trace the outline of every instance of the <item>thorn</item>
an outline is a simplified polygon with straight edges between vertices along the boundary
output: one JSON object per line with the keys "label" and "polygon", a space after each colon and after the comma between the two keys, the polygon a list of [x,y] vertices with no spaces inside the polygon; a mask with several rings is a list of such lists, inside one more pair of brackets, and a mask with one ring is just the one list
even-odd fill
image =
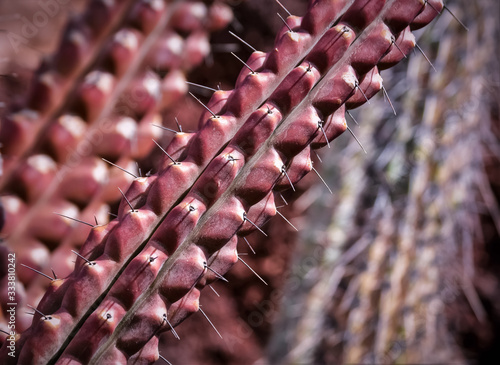
{"label": "thorn", "polygon": [[98,226],[99,225],[97,219],[96,215],[94,215],[95,223],[96,223],[95,226]]}
{"label": "thorn", "polygon": [[255,253],[256,255],[256,253],[253,248],[249,242],[246,237],[243,237],[244,240],[254,255]]}
{"label": "thorn", "polygon": [[282,194],[283,193],[279,193],[279,194],[281,198],[285,204],[285,205],[289,205],[288,204],[286,200]]}
{"label": "thorn", "polygon": [[237,159],[235,158],[231,155],[227,155],[227,159],[231,162],[237,161],[241,159]]}
{"label": "thorn", "polygon": [[240,256],[238,254],[238,260],[239,260],[250,270],[266,285],[268,285],[266,281],[255,272],[246,262],[242,260]]}
{"label": "thorn", "polygon": [[94,263],[89,260],[77,252],[73,250],[70,251],[72,252],[79,257],[85,261],[86,261],[86,263],[90,266],[91,266],[95,265],[95,261]]}
{"label": "thorn", "polygon": [[323,127],[323,121],[319,120],[321,121],[318,121],[318,128],[321,129],[322,132],[324,136],[327,143],[328,148],[331,148],[330,143],[328,139],[325,131]]}
{"label": "thorn", "polygon": [[201,306],[200,305],[199,310],[207,320],[209,322],[213,329],[214,329],[221,339],[223,339],[222,335],[219,332],[211,321],[206,314],[201,308]]}
{"label": "thorn", "polygon": [[175,165],[180,165],[181,163],[173,159],[166,151],[166,150],[161,147],[158,142],[155,142],[157,141],[153,139],[153,142],[166,154],[173,163]]}
{"label": "thorn", "polygon": [[347,129],[351,134],[362,149],[363,150],[366,155],[367,153],[367,152],[359,140],[355,135],[354,133],[348,125],[347,128]]}
{"label": "thorn", "polygon": [[161,129],[169,131],[176,134],[180,132],[178,132],[172,129],[165,127],[164,126],[151,123],[151,125],[155,126],[156,127],[161,128]]}
{"label": "thorn", "polygon": [[289,16],[293,16],[292,15],[279,0],[275,0],[278,4],[278,5],[282,7]]}
{"label": "thorn", "polygon": [[219,294],[210,284],[208,285],[213,292],[219,297],[221,296]]}
{"label": "thorn", "polygon": [[109,215],[115,218],[119,217],[117,216],[119,215],[109,212],[108,213]]}
{"label": "thorn", "polygon": [[255,74],[255,71],[245,62],[233,52],[230,53],[235,57],[246,67],[250,70],[252,74]]}
{"label": "thorn", "polygon": [[136,211],[133,207],[130,202],[125,195],[122,190],[118,187],[118,189],[125,200],[131,209],[132,212],[135,212]]}
{"label": "thorn", "polygon": [[385,87],[383,85],[382,88],[384,96],[387,100],[391,107],[393,111],[394,115],[397,115],[396,111]]}
{"label": "thorn", "polygon": [[54,280],[57,280],[57,277],[53,269],[51,267],[51,270],[54,276]]}
{"label": "thorn", "polygon": [[280,215],[288,224],[298,232],[298,230],[285,216],[276,209],[276,213]]}
{"label": "thorn", "polygon": [[359,126],[359,124],[352,114],[351,114],[349,110],[346,111],[347,113],[354,122],[355,124]]}
{"label": "thorn", "polygon": [[252,46],[241,38],[231,31],[229,31],[230,34],[244,44],[250,48],[253,52],[257,52],[257,50]]}
{"label": "thorn", "polygon": [[153,256],[155,257],[151,256],[150,256],[148,260],[150,262],[148,263],[152,263],[159,257],[157,256]]}
{"label": "thorn", "polygon": [[286,171],[286,169],[285,165],[283,165],[281,170],[282,174],[284,174],[287,178],[291,186],[293,191],[295,192],[295,189],[293,184]]}
{"label": "thorn", "polygon": [[246,211],[245,213],[244,211],[243,216],[244,221],[247,221],[257,229],[265,236],[267,237],[267,235],[263,230],[250,220],[247,217]]}
{"label": "thorn", "polygon": [[95,226],[89,223],[72,217],[62,214],[54,212],[54,214],[58,215],[71,220],[87,225],[93,228],[95,227]]}
{"label": "thorn", "polygon": [[142,172],[138,162],[136,162],[136,166],[138,170],[139,174],[139,177],[143,178],[142,177]]}
{"label": "thorn", "polygon": [[[48,316],[44,314],[40,311],[34,307],[28,304],[27,303],[27,307],[28,307],[32,309],[36,311],[35,312],[41,315],[44,319],[45,320],[49,320],[53,318],[50,316]],[[34,314],[35,313],[31,314],[34,315]]]}
{"label": "thorn", "polygon": [[360,87],[359,84],[358,80],[357,82],[356,80],[355,87],[356,88],[361,92],[368,104],[370,104],[370,102],[366,95]]}
{"label": "thorn", "polygon": [[423,56],[427,61],[431,67],[432,67],[435,72],[437,72],[436,68],[434,66],[422,49],[416,42],[415,44],[416,48],[420,51]]}
{"label": "thorn", "polygon": [[187,81],[186,82],[187,84],[211,91],[216,92],[217,90],[213,88],[199,84]]}
{"label": "thorn", "polygon": [[334,195],[333,194],[332,190],[331,190],[326,182],[321,176],[317,170],[313,167],[312,168],[312,169],[317,175],[326,187],[330,193],[330,194]]}
{"label": "thorn", "polygon": [[287,23],[283,17],[278,13],[277,14],[289,30],[290,32],[294,32],[293,31],[289,25]]}
{"label": "thorn", "polygon": [[406,60],[407,56],[406,55],[397,44],[396,41],[396,40],[393,36],[392,39],[392,43],[399,51],[404,57]]}
{"label": "thorn", "polygon": [[201,100],[196,97],[193,93],[189,92],[190,95],[202,105],[205,109],[211,113],[214,118],[218,118],[218,116],[211,111],[206,105],[201,102]]}
{"label": "thorn", "polygon": [[[56,279],[54,278],[53,278],[46,274],[31,267],[21,263],[20,265],[29,269],[49,279],[52,281]],[[55,273],[54,276],[55,278]]]}
{"label": "thorn", "polygon": [[167,359],[160,354],[159,353],[159,358],[167,363],[167,364],[172,365]]}
{"label": "thorn", "polygon": [[319,154],[314,150],[313,151],[318,159],[318,160],[321,164],[323,162]]}
{"label": "thorn", "polygon": [[138,176],[123,168],[111,162],[104,158],[102,158],[102,160],[115,167],[121,170],[126,173],[127,173],[135,178],[138,178]]}
{"label": "thorn", "polygon": [[11,335],[9,333],[1,329],[0,328],[0,332],[1,332],[7,335],[7,336]]}
{"label": "thorn", "polygon": [[217,277],[225,282],[227,282],[229,281],[220,274],[213,269],[208,266],[206,262],[204,262],[204,265],[205,269],[209,270],[214,273]]}
{"label": "thorn", "polygon": [[468,32],[469,30],[461,20],[457,18],[453,12],[445,5],[443,5],[443,8],[448,11],[455,20]]}
{"label": "thorn", "polygon": [[167,315],[168,314],[163,314],[163,321],[164,321],[170,326],[171,330],[172,333],[177,340],[180,340],[180,338],[174,328],[168,320]]}
{"label": "thorn", "polygon": [[425,4],[430,6],[434,11],[435,9],[435,12],[439,15],[442,13],[439,11],[430,3],[428,2],[430,1],[426,0],[425,3]]}
{"label": "thorn", "polygon": [[177,118],[178,117],[173,118],[175,119],[179,132],[183,133],[181,132],[183,132],[182,127]]}

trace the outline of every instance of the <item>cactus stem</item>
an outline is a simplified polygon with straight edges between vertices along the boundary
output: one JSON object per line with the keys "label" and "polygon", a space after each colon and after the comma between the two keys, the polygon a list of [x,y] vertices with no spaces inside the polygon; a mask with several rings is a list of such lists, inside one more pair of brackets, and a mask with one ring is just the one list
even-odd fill
{"label": "cactus stem", "polygon": [[54,214],[58,215],[65,218],[78,222],[89,226],[93,228],[96,226],[89,223],[66,215],[54,212]]}
{"label": "cactus stem", "polygon": [[45,277],[52,281],[56,279],[55,275],[54,273],[54,278],[52,278],[48,275],[31,267],[21,263],[20,265],[25,267]]}
{"label": "cactus stem", "polygon": [[420,46],[416,43],[415,44],[416,47],[423,56],[427,61],[431,67],[432,67],[435,72],[437,72],[436,68],[434,66],[430,60]]}
{"label": "cactus stem", "polygon": [[115,167],[121,170],[126,173],[127,173],[135,178],[138,178],[138,176],[127,170],[111,162],[104,158],[102,158],[102,160]]}
{"label": "cactus stem", "polygon": [[230,52],[234,57],[238,59],[241,63],[251,71],[251,74],[255,74],[256,72],[245,62],[233,52]]}
{"label": "cactus stem", "polygon": [[[27,303],[27,307],[31,308],[32,309],[37,313],[41,315],[44,320],[49,320],[53,318],[44,314],[39,310],[32,306],[28,304]],[[31,313],[27,312],[28,314],[33,315],[36,313]]]}
{"label": "cactus stem", "polygon": [[177,340],[180,340],[180,338],[178,334],[177,333],[174,328],[168,320],[167,315],[168,314],[163,314],[163,321],[165,322],[170,326],[171,330],[172,333]]}
{"label": "cactus stem", "polygon": [[206,262],[204,262],[204,265],[205,269],[206,269],[214,273],[217,277],[225,282],[227,282],[229,281],[220,274],[213,269],[208,266]]}
{"label": "cactus stem", "polygon": [[231,31],[229,31],[229,35],[230,34],[242,43],[251,49],[253,52],[257,52],[257,49],[252,46],[247,42],[245,41],[241,38]]}
{"label": "cactus stem", "polygon": [[326,182],[321,176],[317,170],[313,167],[312,168],[312,169],[323,183],[326,187],[330,193],[331,194],[333,195],[333,192],[332,191]]}
{"label": "cactus stem", "polygon": [[199,310],[210,324],[215,331],[219,336],[222,340],[223,338],[222,336],[216,328],[215,326],[206,314],[201,308],[201,306],[200,305]]}
{"label": "cactus stem", "polygon": [[292,15],[288,10],[279,0],[275,0],[278,4],[281,8],[282,7],[285,12],[290,16],[292,16]]}
{"label": "cactus stem", "polygon": [[161,146],[157,141],[153,139],[153,142],[164,152],[173,163],[175,165],[180,165],[181,163],[177,161],[171,156],[168,153],[165,149],[161,147]]}
{"label": "cactus stem", "polygon": [[70,251],[72,252],[79,257],[85,261],[86,261],[86,263],[90,266],[92,266],[96,264],[95,262],[92,262],[77,252],[73,250]]}
{"label": "cactus stem", "polygon": [[210,285],[208,285],[213,292],[218,296],[216,297],[220,297],[219,293],[209,284]]}
{"label": "cactus stem", "polygon": [[469,30],[467,26],[445,5],[443,5],[443,8],[450,13],[450,14],[464,29],[468,32]]}
{"label": "cactus stem", "polygon": [[268,285],[266,281],[253,270],[238,254],[238,260],[240,261],[251,271],[267,286]]}
{"label": "cactus stem", "polygon": [[295,192],[295,188],[288,174],[287,174],[285,165],[283,165],[281,170],[282,174],[284,174],[288,180],[290,184],[293,191]]}
{"label": "cactus stem", "polygon": [[211,113],[214,118],[218,118],[218,116],[214,113],[213,113],[211,109],[206,106],[201,100],[196,97],[193,93],[189,92],[190,95],[202,105],[205,109]]}
{"label": "cactus stem", "polygon": [[130,202],[125,195],[122,190],[118,187],[118,189],[125,200],[131,209],[132,212],[136,212],[136,210],[135,210]]}
{"label": "cactus stem", "polygon": [[291,28],[282,16],[278,13],[277,14],[281,20],[282,20],[285,25],[289,30],[290,32],[294,32],[293,31]]}
{"label": "cactus stem", "polygon": [[347,128],[347,129],[354,138],[360,147],[361,147],[365,154],[367,154],[367,152],[360,141],[356,136],[352,130],[348,125]]}
{"label": "cactus stem", "polygon": [[159,355],[159,359],[163,360],[165,362],[170,365],[172,365],[166,358],[161,355]]}
{"label": "cactus stem", "polygon": [[382,84],[382,89],[384,97],[388,102],[392,109],[395,116],[397,115],[396,111],[391,100],[385,87]]}
{"label": "cactus stem", "polygon": [[243,237],[244,240],[254,255],[256,253],[253,248],[249,242],[246,237]]}
{"label": "cactus stem", "polygon": [[276,209],[276,213],[280,215],[288,224],[298,232],[298,230],[284,215]]}

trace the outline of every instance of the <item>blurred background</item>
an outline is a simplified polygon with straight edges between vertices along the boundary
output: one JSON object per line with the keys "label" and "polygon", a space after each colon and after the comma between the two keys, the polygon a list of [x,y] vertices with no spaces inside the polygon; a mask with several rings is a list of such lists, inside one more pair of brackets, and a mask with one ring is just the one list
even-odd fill
{"label": "blurred background", "polygon": [[[179,342],[168,332],[161,339],[160,353],[174,364],[287,364],[388,363],[413,364],[443,363],[500,364],[500,206],[500,152],[499,107],[500,103],[499,4],[494,0],[445,2],[454,15],[464,23],[468,31],[447,10],[421,31],[416,32],[417,42],[427,57],[417,50],[394,68],[382,72],[383,82],[397,115],[381,92],[369,104],[352,111],[347,123],[368,153],[364,153],[355,139],[347,132],[315,157],[315,166],[324,182],[313,172],[301,181],[296,192],[284,192],[281,212],[299,232],[278,215],[265,225],[268,238],[257,232],[239,244],[247,262],[269,285],[265,284],[240,262],[226,276],[229,283],[218,282],[205,290],[200,304],[223,338],[219,336],[199,312],[178,327]],[[14,2],[0,1],[0,112],[4,116],[23,101],[40,62],[56,49],[68,18],[84,11],[86,0],[70,0],[32,38],[15,43],[11,34],[21,34],[22,16],[29,17],[41,10],[37,1],[22,0]],[[227,33],[230,29],[258,50],[269,51],[282,24],[276,13],[287,14],[271,0],[225,1],[235,15],[228,28],[209,33],[210,49],[203,62],[184,72],[187,80],[213,88],[231,89],[242,66],[230,53],[234,51],[245,60],[252,51]],[[19,264],[24,262],[49,274],[51,257],[59,250],[56,242],[47,246],[38,236],[35,244],[9,244],[9,236],[3,232],[4,248],[16,252]],[[181,96],[175,104],[161,111],[161,124],[176,129],[175,117],[180,121],[184,130],[196,130],[201,108],[191,97]],[[25,274],[18,286],[25,302],[35,306],[48,283]],[[306,0],[285,0],[281,1],[292,14],[303,15],[307,6]],[[154,170],[155,151],[137,160],[140,171]],[[4,186],[2,202],[6,211],[6,197],[16,195],[16,190]],[[211,93],[196,87],[190,89],[206,102]],[[25,212],[34,204],[22,196]],[[171,136],[163,134],[160,138],[165,146]],[[116,210],[116,202],[108,201],[110,211]]]}

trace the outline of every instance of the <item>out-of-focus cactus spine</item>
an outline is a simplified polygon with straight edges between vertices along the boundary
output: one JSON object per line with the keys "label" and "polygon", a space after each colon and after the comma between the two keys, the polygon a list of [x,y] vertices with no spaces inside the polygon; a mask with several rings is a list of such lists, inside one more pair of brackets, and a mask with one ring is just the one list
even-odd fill
{"label": "out-of-focus cactus spine", "polygon": [[[200,129],[196,134],[178,133],[168,148],[159,173],[135,179],[121,202],[117,218],[106,225],[95,225],[81,249],[74,272],[65,279],[55,279],[40,303],[33,324],[18,341],[19,363],[56,363],[151,362],[158,358],[156,346],[159,334],[172,328],[197,309],[200,290],[209,283],[219,279],[238,259],[236,244],[238,237],[247,235],[276,213],[273,192],[290,188],[312,169],[310,150],[324,146],[346,130],[345,110],[362,104],[383,87],[378,71],[397,63],[415,44],[410,30],[425,24],[434,18],[443,5],[441,1],[336,1],[312,0],[305,17],[290,16],[276,39],[275,47],[270,53],[254,52],[239,76],[234,91],[216,91],[208,105],[209,110],[200,117]],[[125,71],[119,80],[108,74],[92,74],[82,89],[82,101],[91,119],[100,120],[108,115],[106,95],[116,102],[132,76]],[[169,17],[185,5],[178,1],[159,11],[158,29],[168,23]],[[154,43],[156,27],[144,41],[146,45]],[[145,55],[140,52],[130,63],[137,66]],[[133,111],[141,115],[145,110]]]}

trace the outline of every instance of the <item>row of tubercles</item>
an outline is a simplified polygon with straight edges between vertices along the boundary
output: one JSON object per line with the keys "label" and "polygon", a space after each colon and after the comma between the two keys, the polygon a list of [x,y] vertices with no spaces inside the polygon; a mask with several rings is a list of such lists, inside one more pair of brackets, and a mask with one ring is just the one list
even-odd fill
{"label": "row of tubercles", "polygon": [[[207,236],[202,235],[199,237],[203,237],[199,240],[201,246],[205,246],[206,252],[212,252],[215,250],[214,243],[215,241],[215,246],[219,245],[222,241],[222,237],[218,236],[214,237],[210,237],[211,229],[207,228],[205,232]],[[228,207],[232,208],[232,212],[237,212],[246,213],[242,203],[234,200],[235,199],[228,199]],[[238,228],[244,223],[245,223],[243,218],[238,218],[239,220]],[[315,136],[311,136],[311,139],[316,139],[314,138],[320,137],[316,130]],[[207,262],[203,259],[207,256],[201,254],[200,255],[204,262]],[[173,166],[177,166],[179,165],[173,164],[168,167],[170,168]],[[327,118],[327,120],[335,120],[335,118]],[[338,109],[341,106],[336,106],[338,111],[342,109]],[[223,220],[220,221],[225,221],[224,217],[219,217]],[[351,88],[351,94],[354,90],[354,88]],[[330,129],[334,131],[337,129],[335,128]],[[349,96],[348,92],[345,97]],[[229,231],[234,230],[234,226],[232,230],[231,228]],[[278,176],[282,173],[280,169],[280,173]],[[230,161],[232,163],[236,161]],[[157,180],[162,177],[160,176]],[[196,283],[196,280],[193,282]],[[338,132],[334,132],[334,134]],[[180,164],[183,165],[184,163]],[[206,238],[209,237],[209,239]],[[227,242],[227,236],[226,239]],[[208,244],[205,243],[208,242]],[[196,272],[196,270],[193,271]]]}

